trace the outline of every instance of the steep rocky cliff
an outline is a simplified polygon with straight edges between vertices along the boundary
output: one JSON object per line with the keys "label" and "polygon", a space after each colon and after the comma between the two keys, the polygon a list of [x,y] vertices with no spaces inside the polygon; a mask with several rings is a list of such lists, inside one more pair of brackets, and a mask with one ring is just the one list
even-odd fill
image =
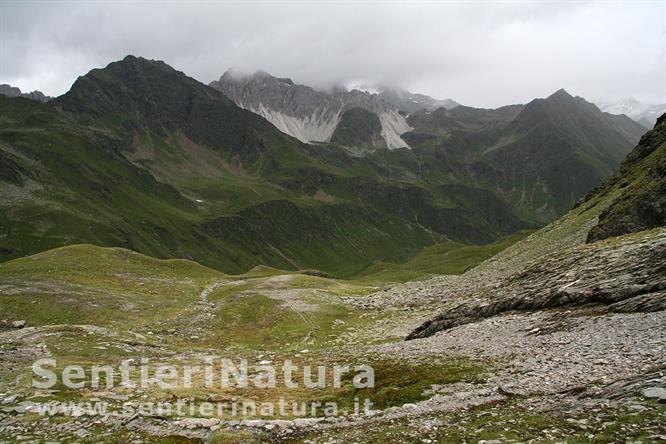
{"label": "steep rocky cliff", "polygon": [[265,72],[259,71],[251,75],[239,74],[229,70],[217,81],[212,82],[210,86],[222,92],[243,108],[248,109],[264,117],[282,131],[305,142],[326,142],[330,140],[345,111],[354,108],[361,108],[377,115],[381,124],[381,133],[387,147],[392,149],[408,146],[400,136],[410,129],[405,119],[396,108],[381,99],[378,95],[356,90],[349,91],[342,89],[336,89],[329,93],[315,90],[307,86],[296,84],[289,79],[275,77]]}

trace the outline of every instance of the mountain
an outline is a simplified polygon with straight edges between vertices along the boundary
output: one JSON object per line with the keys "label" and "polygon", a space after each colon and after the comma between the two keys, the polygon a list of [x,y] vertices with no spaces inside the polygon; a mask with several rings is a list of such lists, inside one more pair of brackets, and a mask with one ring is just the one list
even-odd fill
{"label": "mountain", "polygon": [[376,96],[356,91],[326,94],[263,74],[266,87],[257,84],[257,74],[240,90],[266,97],[267,103],[278,103],[284,88],[294,94],[288,106],[304,112],[313,106],[338,100],[341,109],[328,143],[307,144],[285,134],[260,115],[240,107],[221,92],[203,84],[161,62],[131,56],[80,77],[67,93],[44,104],[18,97],[0,99],[0,256],[8,259],[74,243],[124,247],[160,258],[177,257],[192,259],[225,272],[240,273],[260,264],[286,269],[317,269],[340,275],[358,274],[378,261],[405,261],[429,245],[445,241],[486,245],[520,229],[533,228],[557,218],[590,189],[612,173],[630,147],[633,132],[642,128],[626,117],[603,114],[590,104],[562,93],[524,105],[485,111],[462,106],[416,113],[408,118],[415,129],[404,134],[413,149],[388,150],[385,121],[375,112],[342,100],[351,98],[380,108],[388,106]]}
{"label": "mountain", "polygon": [[453,130],[480,130],[492,126],[503,126],[518,116],[523,107],[522,105],[511,105],[495,109],[486,109],[474,108],[460,105],[454,108],[449,109],[442,107],[432,111],[422,110],[409,116],[408,122],[415,130],[404,136],[412,140],[437,134],[442,135],[447,135]]}
{"label": "mountain", "polygon": [[651,128],[656,124],[657,118],[666,112],[666,104],[651,105],[640,102],[632,97],[613,102],[604,102],[598,104],[599,108],[605,112],[618,115],[623,114],[642,124],[648,128]]}
{"label": "mountain", "polygon": [[248,75],[239,74],[229,69],[218,81],[211,82],[210,86],[222,92],[243,108],[248,109],[264,117],[282,131],[304,142],[326,142],[330,140],[345,111],[354,108],[362,108],[377,115],[381,123],[382,129],[381,133],[387,147],[391,149],[406,147],[406,143],[402,140],[401,135],[410,129],[402,115],[393,107],[376,95],[357,90],[347,91],[338,88],[330,93],[315,90],[306,86],[296,84],[289,79],[275,77],[261,71]]}
{"label": "mountain", "polygon": [[[411,151],[380,149],[362,157],[334,144],[307,145],[281,132],[263,117],[241,108],[217,90],[200,83],[162,62],[130,56],[78,78],[68,93],[46,103],[17,98],[0,97],[0,255],[4,260],[75,243],[91,243],[103,246],[121,246],[160,258],[184,257],[224,271],[238,273],[261,264],[287,269],[314,268],[341,275],[356,274],[379,260],[403,261],[427,246],[445,240],[467,243],[488,243],[532,225],[516,215],[511,207],[491,191],[463,185],[449,186],[419,175],[419,160]],[[352,144],[361,139],[378,142],[376,114],[359,113],[371,118],[358,128],[358,112],[351,109],[343,123]]]}
{"label": "mountain", "polygon": [[[515,208],[523,219],[539,224],[549,222],[565,213],[583,195],[613,173],[646,129],[629,118],[603,113],[593,104],[560,90],[545,99],[537,99],[525,105],[510,105],[493,110],[472,108],[460,105],[415,111],[408,115],[402,128],[412,128],[399,136],[414,152],[419,161],[419,173],[429,181],[452,182],[492,191]],[[303,140],[324,140],[346,146],[356,144],[365,155],[385,145],[372,139],[368,118],[364,123],[345,121],[334,141],[333,136],[345,113],[344,108],[352,96],[367,104],[359,107],[381,116],[367,101],[399,107],[397,99],[435,106],[437,101],[417,96],[402,90],[378,89],[379,93],[357,90],[326,93],[260,72],[247,76],[228,72],[210,85],[219,89],[241,106],[252,110],[274,122],[278,128]],[[380,117],[383,135],[389,149],[400,145],[388,143],[385,121]],[[364,126],[365,136],[351,136],[350,126],[359,129]],[[331,112],[330,103],[337,101]]]}
{"label": "mountain", "polygon": [[563,214],[590,189],[598,185],[618,168],[622,160],[645,131],[643,127],[625,116],[617,116],[601,112],[596,106],[579,97],[573,97],[562,89],[544,99],[536,99],[525,105],[514,105],[491,110],[459,106],[451,110],[421,111],[410,116],[408,122],[414,129],[403,136],[422,159],[423,167],[433,174],[444,174],[450,178],[492,189],[527,217],[533,217],[542,222],[548,222]]}
{"label": "mountain", "polygon": [[461,105],[452,99],[439,100],[423,94],[413,93],[403,89],[386,87],[388,88],[379,88],[378,96],[386,102],[392,105],[399,110],[403,111],[408,114],[423,110],[432,111],[439,108],[443,108],[449,110]]}
{"label": "mountain", "polygon": [[298,150],[300,145],[254,114],[238,108],[231,100],[162,62],[128,56],[122,61],[109,64],[106,68],[93,70],[85,76],[78,78],[68,93],[53,100],[53,105],[74,117],[80,123],[96,122],[112,126],[117,134],[125,139],[134,138],[135,153],[148,150],[153,152],[143,155],[142,162],[148,163],[152,161],[166,163],[167,159],[159,159],[154,139],[179,137],[194,145],[205,146],[220,154],[225,161],[235,164],[244,171],[260,174],[267,158],[273,157],[281,145],[291,146]]}
{"label": "mountain", "polygon": [[11,97],[22,97],[41,102],[46,102],[52,98],[47,96],[40,91],[35,90],[29,93],[22,93],[18,87],[13,87],[7,84],[0,84],[0,96]]}

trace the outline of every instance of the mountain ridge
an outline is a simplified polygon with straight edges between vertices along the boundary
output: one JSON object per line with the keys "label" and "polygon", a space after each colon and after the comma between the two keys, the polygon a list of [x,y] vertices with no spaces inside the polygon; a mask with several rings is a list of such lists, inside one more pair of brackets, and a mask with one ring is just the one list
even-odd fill
{"label": "mountain ridge", "polygon": [[666,104],[648,104],[640,102],[631,96],[617,101],[603,102],[597,104],[602,111],[617,115],[625,115],[646,127],[650,130],[656,124],[657,120],[662,114],[666,112]]}
{"label": "mountain ridge", "polygon": [[[547,222],[563,214],[590,189],[598,185],[614,171],[645,131],[643,127],[626,117],[603,113],[594,105],[561,89],[544,99],[535,99],[525,105],[513,105],[492,110],[479,109],[462,106],[449,110],[416,113],[407,120],[415,128],[404,136],[424,161],[424,167],[435,169],[462,180],[470,177],[477,182],[493,188],[507,201]],[[441,157],[447,159],[448,169],[442,171]]]}
{"label": "mountain ridge", "polygon": [[[412,149],[389,150],[379,147],[376,114],[360,112],[375,123],[357,128],[358,120],[350,119],[349,148],[332,143],[305,144],[285,134],[261,116],[241,108],[222,93],[199,82],[161,62],[130,56],[80,77],[69,92],[45,104],[18,98],[0,98],[0,192],[3,196],[0,246],[3,260],[72,243],[88,243],[129,248],[160,258],[181,256],[227,272],[241,272],[261,264],[287,269],[312,268],[340,275],[354,275],[378,261],[404,261],[427,246],[443,241],[488,244],[521,229],[535,228],[564,211],[587,190],[557,188],[531,201],[522,195],[532,189],[532,182],[514,180],[512,171],[521,172],[525,162],[511,159],[529,147],[535,159],[569,145],[544,144],[544,139],[532,136],[545,128],[560,138],[568,127],[576,144],[579,131],[560,124],[568,119],[548,117],[546,126],[537,119],[521,133],[504,133],[524,108],[508,107],[490,111],[461,106],[441,111],[460,126],[453,129],[416,129],[404,135],[414,141]],[[605,125],[600,131],[621,151],[626,144],[618,132]],[[529,137],[527,145],[498,144],[505,135]],[[554,164],[545,162],[533,170],[538,180]],[[291,81],[269,77],[289,89]],[[420,131],[430,139],[423,141],[411,136]],[[371,95],[356,91],[353,96],[368,99]]]}
{"label": "mountain ridge", "polygon": [[35,100],[41,102],[46,102],[52,99],[52,97],[47,96],[43,93],[41,91],[35,90],[29,93],[24,93],[17,87],[13,87],[7,84],[0,84],[0,95],[7,97],[23,97],[28,99]]}
{"label": "mountain ridge", "polygon": [[217,81],[211,82],[210,86],[221,91],[240,106],[253,111],[269,120],[282,131],[304,142],[328,142],[346,110],[359,107],[376,114],[380,120],[382,127],[382,135],[389,149],[408,147],[401,137],[409,128],[403,116],[376,95],[357,90],[348,91],[337,89],[329,93],[316,90],[308,86],[294,84],[291,80],[285,81],[262,71],[247,75],[239,75],[227,70]]}
{"label": "mountain ridge", "polygon": [[377,260],[404,260],[424,247],[448,238],[465,242],[488,243],[528,225],[509,210],[499,224],[478,210],[477,205],[504,206],[492,192],[476,196],[475,204],[465,208],[416,175],[416,160],[408,150],[379,150],[374,156],[358,157],[335,145],[306,145],[281,132],[262,117],[236,106],[229,98],[161,62],[129,56],[79,78],[68,93],[45,104],[19,99],[0,98],[0,155],[3,160],[0,188],[3,199],[1,256],[6,259],[73,243],[88,243],[129,248],[160,258],[183,257],[229,272],[242,272],[262,263],[283,268],[315,268],[339,274],[357,273]]}

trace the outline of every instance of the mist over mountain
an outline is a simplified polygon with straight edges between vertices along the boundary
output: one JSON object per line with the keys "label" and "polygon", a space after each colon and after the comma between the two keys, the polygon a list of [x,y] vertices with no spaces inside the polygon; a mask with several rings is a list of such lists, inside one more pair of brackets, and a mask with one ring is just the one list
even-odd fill
{"label": "mist over mountain", "polygon": [[[221,92],[195,80],[161,62],[130,56],[80,77],[69,92],[45,104],[4,98],[2,140],[4,192],[9,196],[21,194],[21,200],[7,199],[2,252],[8,258],[76,241],[125,246],[160,257],[189,257],[226,271],[242,271],[261,263],[284,268],[315,268],[338,273],[354,273],[381,258],[407,256],[442,238],[473,243],[489,243],[521,228],[537,226],[560,216],[587,191],[612,173],[645,129],[626,117],[603,114],[594,105],[561,91],[526,105],[487,110],[464,107],[417,112],[406,117],[376,95],[358,91],[323,92],[260,72],[243,81],[223,77],[217,85],[253,112],[241,108]],[[31,217],[46,206],[70,223],[63,225]],[[309,146],[282,132],[281,128],[314,138],[329,139]],[[396,147],[395,121],[409,147]]]}
{"label": "mist over mountain", "polygon": [[666,17],[661,2],[92,2],[7,0],[0,2],[0,330],[0,442],[205,444],[426,443],[666,443],[666,105]]}
{"label": "mist over mountain", "polygon": [[618,115],[623,114],[640,123],[647,128],[651,129],[655,125],[658,118],[666,112],[666,104],[653,105],[642,103],[632,97],[613,102],[605,102],[598,105],[602,111]]}
{"label": "mist over mountain", "polygon": [[[404,120],[400,134],[401,138],[420,160],[422,174],[427,171],[443,173],[457,182],[466,183],[472,178],[476,186],[492,188],[515,207],[526,212],[526,218],[543,223],[562,214],[591,188],[599,184],[615,170],[646,129],[625,116],[616,116],[602,112],[593,104],[579,97],[574,98],[562,89],[545,99],[536,99],[526,105],[511,105],[492,110],[479,109],[422,97],[419,110],[409,114],[400,108],[400,102],[387,102],[386,97],[398,97],[378,90],[341,90],[327,93],[261,72],[237,77],[230,72],[210,85],[221,90],[238,104],[265,117],[282,130],[302,140],[328,141],[367,152],[385,147],[396,148],[401,147],[387,142],[387,134],[395,134],[382,116],[390,115]],[[358,111],[351,117],[349,103],[361,104],[367,115],[363,118]],[[412,104],[414,95],[404,92],[399,97]],[[372,120],[380,122],[380,129],[372,129]]]}
{"label": "mist over mountain", "polygon": [[395,88],[386,87],[378,89],[378,94],[380,98],[396,107],[396,108],[409,114],[419,111],[424,110],[432,111],[439,108],[450,109],[454,108],[460,104],[451,98],[442,100],[436,99],[424,94],[412,93],[406,90]]}
{"label": "mist over mountain", "polygon": [[349,91],[337,89],[329,93],[316,90],[307,86],[294,84],[290,79],[278,78],[262,71],[247,75],[238,75],[228,70],[218,81],[212,82],[210,86],[222,92],[240,106],[263,116],[282,131],[295,137],[304,142],[329,142],[344,113],[351,108],[362,108],[377,115],[381,124],[381,134],[387,147],[393,149],[407,146],[400,136],[409,129],[404,117],[398,111],[396,107],[384,101],[378,95],[358,90]]}

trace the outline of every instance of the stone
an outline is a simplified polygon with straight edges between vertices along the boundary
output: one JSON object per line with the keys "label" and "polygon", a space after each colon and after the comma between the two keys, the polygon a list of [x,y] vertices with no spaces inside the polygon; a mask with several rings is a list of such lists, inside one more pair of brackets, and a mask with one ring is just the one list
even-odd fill
{"label": "stone", "polygon": [[643,396],[644,396],[648,398],[655,398],[660,400],[661,401],[666,401],[666,389],[661,387],[649,387],[651,388],[647,388],[642,391]]}
{"label": "stone", "polygon": [[18,395],[9,395],[2,400],[2,404],[11,404],[15,402],[18,398]]}
{"label": "stone", "polygon": [[186,418],[179,421],[179,424],[184,428],[190,429],[197,428],[211,428],[219,424],[220,420],[216,418],[204,419],[206,418]]}
{"label": "stone", "polygon": [[298,418],[293,421],[293,424],[297,427],[308,427],[316,424],[322,421],[321,420],[320,418]]}

